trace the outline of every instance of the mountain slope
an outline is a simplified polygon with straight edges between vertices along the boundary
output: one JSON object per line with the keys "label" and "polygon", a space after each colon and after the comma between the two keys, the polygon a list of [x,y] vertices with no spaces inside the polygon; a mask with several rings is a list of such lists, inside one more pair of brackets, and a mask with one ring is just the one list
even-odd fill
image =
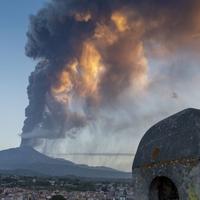
{"label": "mountain slope", "polygon": [[14,148],[6,150],[0,151],[0,170],[12,171],[13,173],[17,170],[31,171],[35,173],[50,176],[69,176],[69,175],[81,177],[96,178],[130,178],[131,174],[104,167],[100,168],[101,167],[89,167],[86,165],[78,165],[66,160],[62,159],[58,159],[52,158],[40,153],[32,148],[28,147],[21,147],[17,148]]}

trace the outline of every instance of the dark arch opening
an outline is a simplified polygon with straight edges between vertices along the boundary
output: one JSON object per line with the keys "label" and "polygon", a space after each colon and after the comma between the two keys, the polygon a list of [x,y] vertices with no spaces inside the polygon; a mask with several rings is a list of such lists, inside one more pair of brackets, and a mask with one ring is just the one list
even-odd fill
{"label": "dark arch opening", "polygon": [[152,200],[179,200],[179,197],[177,188],[173,182],[169,178],[162,176],[161,177],[157,177],[151,182],[149,195],[149,199]]}

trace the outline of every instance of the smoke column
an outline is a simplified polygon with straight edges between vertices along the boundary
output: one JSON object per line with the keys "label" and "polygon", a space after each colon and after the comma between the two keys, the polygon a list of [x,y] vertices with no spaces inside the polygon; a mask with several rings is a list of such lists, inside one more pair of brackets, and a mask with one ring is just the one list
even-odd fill
{"label": "smoke column", "polygon": [[[195,75],[198,70],[194,67],[199,50],[200,24],[200,2],[196,0],[170,0],[166,1],[160,0],[104,0],[52,0],[35,15],[30,17],[30,25],[27,34],[26,55],[36,60],[38,64],[30,76],[27,91],[29,100],[29,104],[25,111],[26,118],[24,122],[21,145],[26,145],[34,147],[48,147],[48,140],[51,145],[56,141],[60,141],[66,138],[73,139],[77,137],[81,138],[86,131],[89,136],[103,141],[111,135],[117,138],[127,132],[137,138],[136,132],[142,130],[155,121],[188,104],[183,87],[179,87],[187,78],[186,74]],[[183,94],[182,102],[179,101],[178,91]],[[91,148],[98,145],[93,141],[89,141],[95,144]],[[185,63],[190,59],[193,63]],[[179,103],[171,103],[172,99]],[[183,54],[185,59],[181,60]],[[178,84],[172,86],[173,82]]]}

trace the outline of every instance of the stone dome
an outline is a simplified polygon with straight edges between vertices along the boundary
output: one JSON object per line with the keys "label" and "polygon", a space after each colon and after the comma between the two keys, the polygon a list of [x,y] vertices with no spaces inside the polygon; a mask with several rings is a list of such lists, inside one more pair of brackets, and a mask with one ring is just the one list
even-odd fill
{"label": "stone dome", "polygon": [[200,158],[200,110],[191,108],[184,110],[165,119],[159,122],[148,130],[143,137],[139,145],[133,164],[133,168],[139,168],[147,165],[169,161],[185,159],[189,158],[194,159]]}

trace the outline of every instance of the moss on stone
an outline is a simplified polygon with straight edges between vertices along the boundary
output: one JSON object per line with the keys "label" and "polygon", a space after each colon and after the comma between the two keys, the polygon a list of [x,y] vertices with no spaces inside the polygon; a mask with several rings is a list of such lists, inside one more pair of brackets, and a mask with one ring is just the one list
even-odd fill
{"label": "moss on stone", "polygon": [[188,192],[189,198],[189,200],[199,200],[197,193],[195,192],[195,188],[192,186],[191,185]]}

